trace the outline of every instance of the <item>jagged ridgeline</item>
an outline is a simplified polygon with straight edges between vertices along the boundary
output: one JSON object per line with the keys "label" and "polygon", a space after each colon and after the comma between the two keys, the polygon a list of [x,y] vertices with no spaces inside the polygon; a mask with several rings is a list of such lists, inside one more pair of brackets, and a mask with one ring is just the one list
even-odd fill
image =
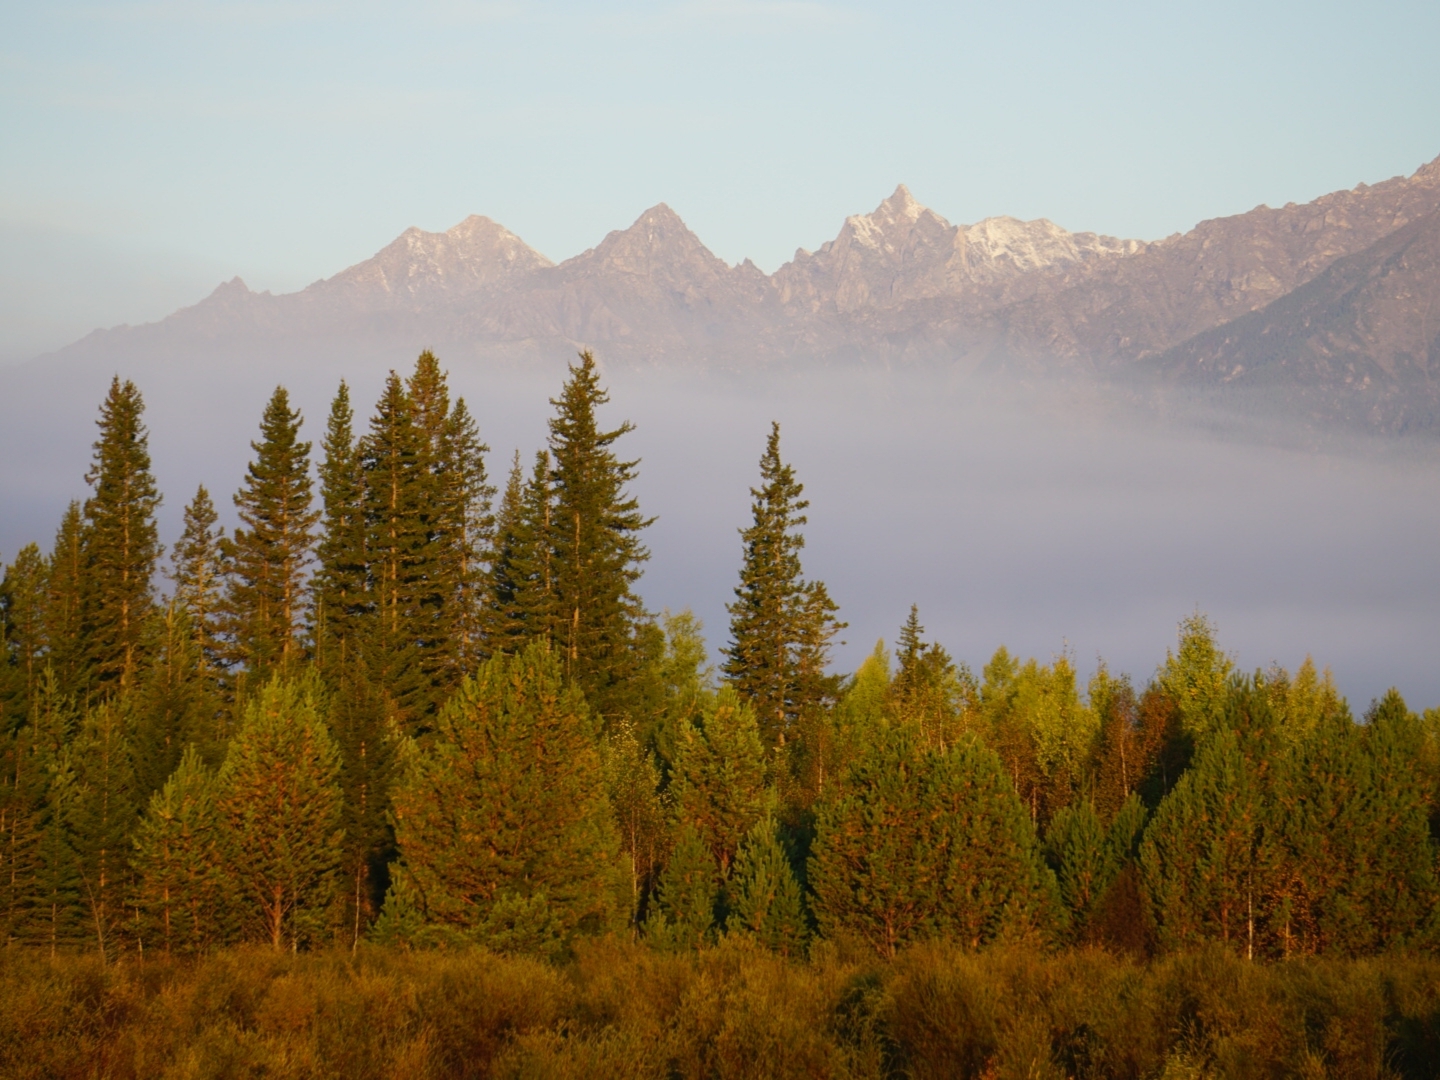
{"label": "jagged ridgeline", "polygon": [[659,203],[591,248],[556,265],[496,221],[473,215],[443,233],[410,228],[372,257],[292,294],[255,293],[236,277],[200,302],[153,324],[97,331],[53,355],[68,370],[162,370],[202,358],[248,366],[278,356],[313,366],[317,344],[350,359],[393,355],[421,339],[466,362],[546,361],[569,354],[574,341],[592,342],[614,364],[750,372],[813,365],[935,368],[962,377],[1059,380],[1103,398],[1160,409],[1291,418],[1320,433],[1348,428],[1432,436],[1440,431],[1440,343],[1432,313],[1440,302],[1440,163],[1439,158],[1411,174],[1324,195],[1312,201],[1203,221],[1186,233],[1146,242],[1068,231],[1050,221],[993,217],[968,225],[951,223],[900,187],[871,212],[848,216],[834,238],[766,274],[748,260],[733,266],[714,255],[670,207]]}
{"label": "jagged ridgeline", "polygon": [[1246,960],[1433,950],[1439,934],[1440,711],[1413,712],[1393,690],[1357,720],[1325,671],[1236,671],[1203,615],[1189,616],[1153,676],[1140,683],[1101,667],[1083,688],[1068,656],[1043,663],[998,650],[977,673],[926,638],[918,610],[851,675],[830,669],[840,610],[824,584],[804,575],[805,486],[784,457],[778,424],[762,447],[718,671],[693,614],[647,612],[638,592],[649,519],[631,492],[637,473],[593,358],[584,352],[557,391],[545,444],[495,476],[483,433],[428,351],[407,375],[392,373],[363,421],[342,383],[316,446],[283,386],[267,402],[228,532],[204,486],[186,504],[181,537],[163,554],[140,389],[116,378],[101,406],[87,501],[68,508],[48,552],[31,543],[6,565],[0,603],[0,925],[9,949],[115,957],[204,952],[246,942],[284,953],[338,947],[466,948],[566,962],[604,939],[682,957],[739,944],[795,961],[824,953],[886,962],[930,941],[965,953],[1003,942],[1041,950],[1086,943],[1139,957],[1214,948]]}

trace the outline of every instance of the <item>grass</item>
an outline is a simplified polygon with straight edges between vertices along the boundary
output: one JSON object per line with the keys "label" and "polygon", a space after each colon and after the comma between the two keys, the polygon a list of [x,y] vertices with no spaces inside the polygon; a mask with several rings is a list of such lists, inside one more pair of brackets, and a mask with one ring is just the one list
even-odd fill
{"label": "grass", "polygon": [[1009,947],[974,953],[941,942],[913,949],[887,964],[821,944],[807,962],[787,961],[735,942],[688,955],[663,954],[619,940],[590,941],[563,967],[481,951],[411,952],[378,948],[292,955],[253,949],[226,950],[193,960],[148,959],[102,965],[97,958],[0,949],[0,1075],[7,1078],[376,1077],[634,1078],[861,1077],[965,1078],[1430,1077],[1440,1056],[1440,960],[1417,956],[1249,964],[1217,949],[1141,962],[1091,950],[1046,954]]}

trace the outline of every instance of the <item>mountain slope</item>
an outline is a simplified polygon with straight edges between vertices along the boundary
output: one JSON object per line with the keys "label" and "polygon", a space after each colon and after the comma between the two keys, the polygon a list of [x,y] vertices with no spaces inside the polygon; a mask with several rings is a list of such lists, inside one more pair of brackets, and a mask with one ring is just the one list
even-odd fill
{"label": "mountain slope", "polygon": [[1326,195],[1310,203],[1279,208],[1259,207],[1245,214],[1202,222],[1187,234],[1150,244],[1131,258],[1113,258],[1084,265],[1079,273],[1037,279],[1034,295],[1008,306],[999,317],[1006,344],[1017,353],[1082,358],[1105,368],[1155,354],[1204,331],[1261,308],[1316,277],[1337,259],[1362,251],[1408,223],[1440,209],[1440,162],[1438,158],[1409,177]]}
{"label": "mountain slope", "polygon": [[1393,432],[1431,427],[1440,422],[1440,211],[1397,229],[1363,251],[1335,262],[1314,280],[1256,312],[1199,335],[1162,354],[1146,367],[1170,384],[1197,388],[1263,392],[1322,421],[1346,421]]}
{"label": "mountain slope", "polygon": [[[1440,158],[1413,175],[1203,223],[1185,234],[1150,243],[1066,231],[1048,220],[996,218],[955,226],[919,203],[902,184],[871,213],[848,217],[837,235],[814,252],[802,251],[769,277],[747,261],[730,267],[705,247],[668,205],[647,209],[630,227],[556,266],[496,222],[477,215],[440,234],[410,228],[373,257],[290,295],[251,292],[237,277],[199,303],[148,326],[97,332],[59,353],[109,365],[122,357],[239,361],[259,352],[290,358],[326,350],[396,361],[422,347],[438,348],[458,360],[569,356],[593,346],[611,363],[743,366],[794,361],[905,363],[913,360],[1031,374],[1113,377],[1162,369],[1174,382],[1257,365],[1269,374],[1240,379],[1237,386],[1271,389],[1289,379],[1294,393],[1277,395],[1319,414],[1394,426],[1421,414],[1387,406],[1372,408],[1384,390],[1386,402],[1428,380],[1429,345],[1402,296],[1430,295],[1436,272],[1422,255],[1431,233],[1421,223],[1440,212]],[[1337,322],[1302,352],[1376,365],[1347,382],[1338,369],[1296,360],[1252,341],[1258,321],[1244,321],[1293,296],[1293,307],[1276,307],[1259,341],[1299,340],[1303,333],[1284,321],[1303,308],[1306,327]],[[1389,238],[1410,254],[1404,271],[1386,271],[1369,292],[1347,291],[1347,274],[1378,274]],[[1167,352],[1193,340],[1203,363]]]}

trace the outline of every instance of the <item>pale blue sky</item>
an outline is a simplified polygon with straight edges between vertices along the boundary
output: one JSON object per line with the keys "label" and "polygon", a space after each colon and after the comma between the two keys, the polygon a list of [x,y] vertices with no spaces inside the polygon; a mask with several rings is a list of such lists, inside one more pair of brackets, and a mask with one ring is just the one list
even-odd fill
{"label": "pale blue sky", "polygon": [[442,230],[472,212],[491,215],[557,262],[577,253],[663,199],[725,260],[750,257],[767,270],[835,235],[845,215],[870,209],[899,182],[955,223],[997,214],[1050,218],[1066,227],[1151,239],[1223,215],[1407,173],[1440,154],[1440,3],[823,3],[819,2],[567,3],[22,3],[0,2],[0,359],[61,345],[96,325],[153,320],[238,272],[254,287],[289,291],[367,257],[409,225]]}

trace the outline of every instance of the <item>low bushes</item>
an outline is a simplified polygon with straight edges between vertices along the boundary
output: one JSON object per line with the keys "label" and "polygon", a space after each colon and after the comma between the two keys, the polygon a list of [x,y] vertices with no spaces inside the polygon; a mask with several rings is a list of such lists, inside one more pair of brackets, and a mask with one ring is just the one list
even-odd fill
{"label": "low bushes", "polygon": [[808,961],[790,961],[735,941],[693,954],[660,953],[612,938],[589,943],[564,967],[470,950],[411,952],[379,948],[297,955],[236,948],[189,960],[150,959],[105,966],[95,957],[0,950],[0,1076],[20,1078],[141,1077],[506,1077],[510,1078],[1007,1077],[1105,1078],[1252,1077],[1404,1078],[1428,1076],[1440,1054],[1440,960],[1417,956],[1252,964],[1216,949],[1172,956],[1146,964],[1087,949],[1049,955],[1012,946],[974,952],[943,943],[911,948],[887,964],[820,945]]}

